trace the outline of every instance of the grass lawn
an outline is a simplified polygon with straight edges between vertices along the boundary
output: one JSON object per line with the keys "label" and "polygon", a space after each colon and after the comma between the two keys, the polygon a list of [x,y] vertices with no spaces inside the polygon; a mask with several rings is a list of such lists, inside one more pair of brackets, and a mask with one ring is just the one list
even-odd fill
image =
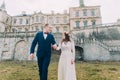
{"label": "grass lawn", "polygon": [[[120,80],[120,62],[76,62],[76,66],[77,80]],[[9,61],[2,61],[4,62],[0,62],[0,80],[39,80],[39,78],[37,70],[38,66],[37,68],[37,63],[35,62],[26,61],[26,62]],[[51,63],[49,67],[49,71],[48,80],[57,80],[57,71],[58,63],[56,62],[51,62]]]}

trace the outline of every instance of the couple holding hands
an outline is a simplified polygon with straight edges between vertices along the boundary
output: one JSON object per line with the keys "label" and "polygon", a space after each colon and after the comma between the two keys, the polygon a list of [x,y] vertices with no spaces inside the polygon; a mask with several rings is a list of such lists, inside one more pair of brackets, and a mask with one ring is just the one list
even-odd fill
{"label": "couple holding hands", "polygon": [[38,45],[37,50],[36,56],[37,56],[38,69],[40,78],[40,80],[49,80],[47,79],[48,73],[48,68],[50,63],[51,57],[52,48],[56,50],[57,50],[61,49],[61,53],[58,66],[58,80],[76,80],[75,62],[75,47],[73,39],[72,41],[68,32],[66,32],[63,34],[63,38],[59,44],[58,48],[54,37],[51,33],[50,33],[52,29],[52,28],[49,24],[45,24],[43,31],[37,33],[34,38],[31,45],[30,52],[30,59],[33,59],[34,58],[34,54],[35,46]]}

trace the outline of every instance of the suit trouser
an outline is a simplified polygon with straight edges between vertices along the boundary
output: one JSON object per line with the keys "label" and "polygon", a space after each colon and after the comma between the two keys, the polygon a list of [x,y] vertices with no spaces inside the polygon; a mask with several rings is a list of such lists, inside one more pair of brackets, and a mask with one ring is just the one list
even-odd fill
{"label": "suit trouser", "polygon": [[44,57],[40,57],[36,58],[38,59],[38,66],[39,72],[40,80],[47,80],[48,72],[48,67],[50,63],[50,57],[46,56]]}

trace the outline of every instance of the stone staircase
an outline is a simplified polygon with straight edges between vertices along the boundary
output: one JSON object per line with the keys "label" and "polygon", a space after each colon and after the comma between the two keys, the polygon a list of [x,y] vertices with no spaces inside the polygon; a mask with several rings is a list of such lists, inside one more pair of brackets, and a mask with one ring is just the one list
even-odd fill
{"label": "stone staircase", "polygon": [[[75,45],[81,47],[83,47],[85,44],[98,45],[103,48],[107,50],[112,53],[114,52],[119,53],[120,53],[120,45],[116,45],[112,46],[107,44],[102,41],[95,39],[83,39],[81,44],[81,40],[79,39],[75,41]],[[119,44],[119,43],[118,42],[118,44]]]}

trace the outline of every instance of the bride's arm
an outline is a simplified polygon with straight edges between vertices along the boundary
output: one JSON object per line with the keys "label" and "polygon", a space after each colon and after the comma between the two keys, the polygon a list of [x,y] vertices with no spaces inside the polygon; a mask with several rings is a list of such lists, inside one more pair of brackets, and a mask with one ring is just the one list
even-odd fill
{"label": "bride's arm", "polygon": [[60,50],[61,48],[61,43],[59,43],[56,49],[56,50]]}
{"label": "bride's arm", "polygon": [[72,54],[72,59],[74,62],[75,58],[75,47],[74,40],[70,41],[72,42],[71,48]]}

